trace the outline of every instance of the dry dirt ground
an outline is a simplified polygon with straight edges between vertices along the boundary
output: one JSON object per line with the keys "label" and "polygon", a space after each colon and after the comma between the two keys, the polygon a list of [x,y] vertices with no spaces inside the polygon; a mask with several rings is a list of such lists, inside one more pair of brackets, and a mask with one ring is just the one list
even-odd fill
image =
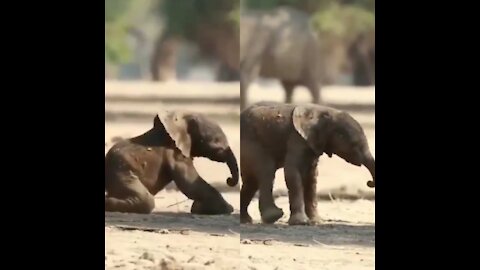
{"label": "dry dirt ground", "polygon": [[[232,216],[193,216],[188,213],[192,202],[172,187],[157,194],[155,211],[150,215],[105,213],[105,269],[375,269],[375,214],[374,191],[365,186],[370,177],[366,169],[350,165],[336,157],[330,159],[326,156],[321,158],[318,178],[319,212],[325,222],[318,226],[288,226],[288,200],[282,171],[277,172],[274,190],[277,205],[284,210],[285,216],[274,225],[259,225],[258,199],[254,199],[249,208],[250,213],[257,223],[252,225],[240,225],[238,213],[239,205],[239,187],[231,188],[224,183],[229,175],[227,165],[203,159],[194,160],[198,171],[208,182],[220,189],[225,197],[236,209]],[[170,83],[162,85],[138,82],[124,83],[106,81],[105,153],[113,145],[114,137],[131,137],[142,133],[151,127],[154,112],[162,108],[176,108],[200,111],[218,120],[225,132],[236,155],[239,156],[238,84],[194,83]],[[364,126],[373,154],[375,150],[374,88],[354,89],[346,87],[327,87],[323,93],[326,101],[337,107],[347,110]],[[283,101],[283,92],[275,85],[257,85],[252,86],[249,94],[251,101],[270,100]],[[295,103],[309,101],[308,91],[300,88],[294,96]]]}

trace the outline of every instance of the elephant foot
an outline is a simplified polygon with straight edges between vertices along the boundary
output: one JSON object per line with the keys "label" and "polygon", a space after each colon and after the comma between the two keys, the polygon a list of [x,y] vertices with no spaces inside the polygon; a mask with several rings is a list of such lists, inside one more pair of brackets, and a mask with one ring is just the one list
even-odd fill
{"label": "elephant foot", "polygon": [[322,223],[323,223],[323,219],[318,216],[312,216],[314,217],[310,217],[309,220],[309,225],[318,225]]}
{"label": "elephant foot", "polygon": [[297,213],[292,215],[291,215],[289,220],[288,223],[290,225],[309,225],[309,220],[305,213]]}
{"label": "elephant foot", "polygon": [[199,214],[203,211],[202,208],[203,208],[202,203],[198,201],[194,201],[191,207],[190,213],[191,212],[193,214]]}
{"label": "elephant foot", "polygon": [[314,209],[306,209],[306,214],[309,220],[309,224],[312,225],[318,225],[322,223],[323,223],[324,220],[319,216],[316,208],[312,208]]}
{"label": "elephant foot", "polygon": [[266,209],[262,211],[261,210],[261,214],[262,222],[268,224],[272,224],[282,217],[284,213],[283,214],[283,210],[277,207],[273,207],[271,208]]}
{"label": "elephant foot", "polygon": [[228,203],[224,203],[220,205],[214,203],[202,202],[198,200],[194,201],[191,208],[191,212],[192,214],[205,215],[217,215],[230,214],[234,211],[233,207],[229,204]]}
{"label": "elephant foot", "polygon": [[247,213],[245,214],[241,214],[240,216],[240,220],[241,224],[252,224],[253,222],[253,220],[251,216]]}
{"label": "elephant foot", "polygon": [[229,204],[226,206],[226,212],[227,214],[231,214],[234,210],[233,206]]}

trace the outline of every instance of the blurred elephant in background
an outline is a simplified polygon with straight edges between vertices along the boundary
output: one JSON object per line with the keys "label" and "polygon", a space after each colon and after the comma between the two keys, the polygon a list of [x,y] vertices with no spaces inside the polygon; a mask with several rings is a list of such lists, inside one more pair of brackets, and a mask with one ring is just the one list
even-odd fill
{"label": "blurred elephant in background", "polygon": [[232,26],[229,24],[211,24],[199,23],[195,28],[190,39],[185,39],[178,35],[167,32],[160,34],[155,42],[150,66],[150,70],[153,81],[166,81],[177,78],[176,70],[178,53],[180,45],[184,42],[194,44],[199,50],[200,54],[204,57],[217,60],[220,64],[215,78],[219,81],[231,81],[238,80],[239,66],[239,35],[238,31],[232,31]]}
{"label": "blurred elephant in background", "polygon": [[285,103],[292,102],[293,91],[296,86],[304,86],[309,89],[314,103],[321,103],[320,91],[321,87],[322,61],[320,54],[320,46],[319,39],[311,24],[309,15],[295,9],[286,7],[282,7],[269,11],[247,11],[241,14],[240,43],[241,110],[247,106],[247,90],[250,84],[258,77],[279,79],[286,93]]}
{"label": "blurred elephant in background", "polygon": [[216,80],[220,82],[230,82],[237,81],[237,83],[240,79],[240,75],[238,69],[236,69],[232,68],[227,65],[221,63],[217,70],[216,76]]}
{"label": "blurred elephant in background", "polygon": [[375,84],[375,34],[372,30],[371,32],[365,33],[360,34],[353,42],[350,46],[348,53],[352,67],[353,75],[353,81],[354,85],[361,86],[367,86]]}

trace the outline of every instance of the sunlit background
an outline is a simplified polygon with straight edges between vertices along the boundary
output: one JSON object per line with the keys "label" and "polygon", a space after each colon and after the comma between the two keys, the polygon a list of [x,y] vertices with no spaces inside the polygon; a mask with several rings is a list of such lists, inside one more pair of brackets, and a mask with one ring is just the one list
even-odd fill
{"label": "sunlit background", "polygon": [[[149,129],[154,115],[161,109],[184,109],[202,113],[219,122],[225,132],[236,155],[240,153],[239,103],[240,99],[239,64],[239,41],[242,21],[240,15],[255,10],[272,10],[280,6],[288,6],[306,14],[322,43],[320,54],[325,57],[327,71],[323,80],[322,95],[328,105],[347,111],[361,123],[367,134],[371,150],[375,153],[375,30],[374,0],[161,0],[105,0],[105,109],[106,151],[112,146],[115,137],[128,137],[135,136]],[[360,196],[373,190],[366,188],[365,181],[370,177],[367,170],[349,165],[344,161],[335,157],[331,159],[323,159],[318,169],[322,184],[318,187],[325,190],[340,189]],[[249,103],[266,100],[283,102],[285,93],[277,80],[259,78],[248,90]],[[224,179],[229,175],[226,167],[207,160],[199,160],[198,171],[211,183],[218,183],[218,187],[225,188]],[[294,94],[293,102],[311,102],[310,92],[304,87],[298,87]],[[284,180],[276,181],[279,189],[284,189]],[[280,179],[284,176],[280,170],[277,175]]]}
{"label": "sunlit background", "polygon": [[173,0],[105,0],[105,78],[119,80],[150,80],[157,81],[186,80],[233,81],[238,80],[238,36],[240,25],[240,12],[250,9],[272,9],[278,6],[289,6],[307,13],[320,37],[324,46],[322,54],[327,58],[327,73],[324,79],[326,84],[345,85],[375,85],[375,29],[374,0],[194,0],[181,1]]}

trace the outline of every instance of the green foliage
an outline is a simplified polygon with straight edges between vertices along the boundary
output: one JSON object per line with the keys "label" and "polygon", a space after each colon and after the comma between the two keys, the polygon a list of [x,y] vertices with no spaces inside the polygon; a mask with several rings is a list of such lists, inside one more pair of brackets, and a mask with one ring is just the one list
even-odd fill
{"label": "green foliage", "polygon": [[105,0],[105,23],[112,23],[116,21],[124,15],[128,9],[130,4],[130,0]]}
{"label": "green foliage", "polygon": [[244,0],[247,8],[254,9],[272,9],[279,6],[289,6],[312,14],[312,22],[318,32],[324,36],[329,36],[346,40],[349,40],[360,33],[372,30],[374,30],[374,12],[375,0],[260,0]]}
{"label": "green foliage", "polygon": [[240,2],[237,0],[235,0],[237,3],[233,10],[229,12],[228,17],[228,21],[233,23],[237,28],[237,30],[240,24]]}
{"label": "green foliage", "polygon": [[355,5],[368,10],[372,12],[374,12],[375,8],[375,0],[353,0],[348,2],[352,2],[352,5]]}
{"label": "green foliage", "polygon": [[320,10],[332,4],[336,4],[348,6],[357,6],[368,10],[373,12],[374,10],[375,0],[242,0],[248,8],[255,9],[271,9],[280,6],[289,6],[308,12],[315,12]]}
{"label": "green foliage", "polygon": [[360,33],[366,32],[374,29],[375,25],[375,18],[373,13],[365,9],[355,5],[342,5],[334,4],[329,6],[329,7],[314,14],[312,20],[315,27],[321,35],[329,35],[346,40],[347,41],[353,39]]}
{"label": "green foliage", "polygon": [[131,0],[105,0],[105,62],[112,64],[116,64],[124,62],[128,60],[130,52],[125,42],[128,24],[125,19],[131,4]]}
{"label": "green foliage", "polygon": [[197,25],[201,24],[220,25],[230,25],[238,27],[239,23],[239,13],[240,9],[239,0],[165,0],[161,2],[160,9],[162,13],[166,16],[167,26],[166,24],[167,29],[170,33],[182,36],[188,39],[194,34]]}
{"label": "green foliage", "polygon": [[245,0],[245,3],[248,8],[255,9],[271,9],[280,6],[290,6],[303,11],[307,12],[312,13],[332,3],[337,2],[334,0],[260,0],[262,1],[254,0]]}

